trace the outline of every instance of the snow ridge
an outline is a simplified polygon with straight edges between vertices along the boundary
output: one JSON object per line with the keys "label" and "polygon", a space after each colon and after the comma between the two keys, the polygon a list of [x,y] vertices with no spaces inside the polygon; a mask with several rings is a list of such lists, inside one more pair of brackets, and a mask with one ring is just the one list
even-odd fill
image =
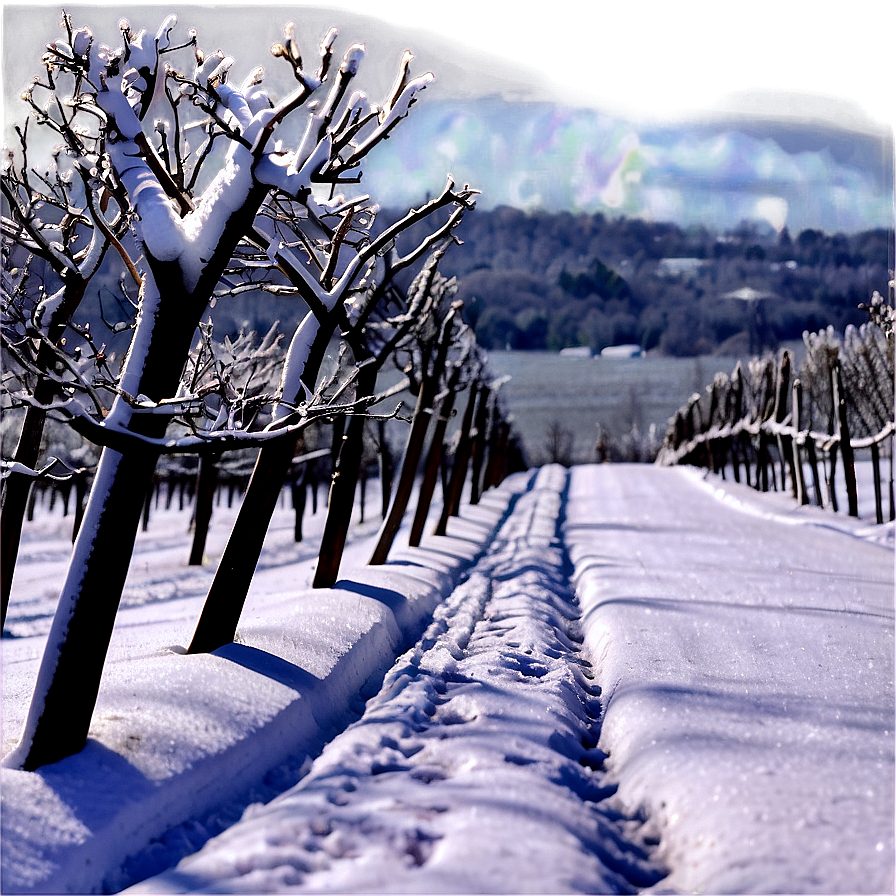
{"label": "snow ridge", "polygon": [[588,662],[580,653],[579,613],[569,583],[569,561],[560,537],[568,475],[561,467],[544,468],[504,522],[494,541],[463,583],[441,604],[420,641],[395,664],[361,719],[330,743],[300,783],[265,806],[249,806],[240,822],[170,871],[128,892],[506,892],[507,881],[524,882],[529,892],[630,892],[657,883],[666,873],[651,857],[653,845],[642,822],[623,818],[605,805],[616,789],[602,768],[605,755],[596,749],[601,704]]}

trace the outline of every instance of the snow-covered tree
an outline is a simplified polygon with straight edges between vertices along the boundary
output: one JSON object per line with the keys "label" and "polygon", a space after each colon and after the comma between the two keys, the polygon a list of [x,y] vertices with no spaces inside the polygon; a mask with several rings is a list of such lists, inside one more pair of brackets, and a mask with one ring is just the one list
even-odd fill
{"label": "snow-covered tree", "polygon": [[444,379],[450,351],[454,345],[458,328],[469,331],[461,321],[462,302],[452,301],[456,288],[455,282],[441,278],[439,285],[440,299],[449,305],[440,319],[430,321],[430,326],[417,333],[411,361],[405,368],[411,379],[411,386],[417,397],[411,428],[405,445],[401,468],[388,513],[381,527],[369,564],[378,565],[385,563],[408,505],[430,422]]}
{"label": "snow-covered tree", "polygon": [[[402,346],[422,330],[432,329],[433,323],[451,312],[451,304],[455,291],[454,281],[440,275],[437,268],[445,249],[441,247],[432,256],[423,271],[415,278],[400,308],[380,314],[377,320],[366,314],[359,315],[345,335],[345,340],[358,367],[357,395],[372,395],[375,391],[377,375],[388,358],[401,350]],[[334,473],[321,549],[313,583],[315,587],[331,587],[336,581],[347,532],[363,451],[363,419],[356,416],[349,420]]]}
{"label": "snow-covered tree", "polygon": [[[146,492],[161,450],[210,450],[257,440],[291,460],[295,439],[316,401],[315,381],[323,348],[356,292],[374,275],[377,258],[394,250],[399,235],[438,209],[470,207],[474,191],[449,186],[435,199],[376,236],[372,230],[376,206],[365,196],[347,199],[337,189],[358,181],[361,162],[401,121],[433,75],[409,76],[410,53],[403,58],[394,88],[379,106],[351,88],[365,51],[361,43],[350,46],[339,63],[335,57],[336,29],[326,34],[312,60],[302,56],[291,24],[271,52],[291,68],[296,87],[280,99],[266,91],[263,68],[252,68],[240,84],[230,78],[237,64],[221,52],[204,54],[193,31],[178,45],[174,36],[176,18],[170,15],[153,36],[122,21],[119,47],[100,46],[88,27],[75,28],[65,16],[66,36],[50,45],[43,59],[45,73],[29,93],[38,121],[67,122],[65,153],[84,188],[91,224],[102,235],[89,257],[111,241],[139,282],[136,322],[123,364],[111,384],[111,406],[97,409],[91,383],[76,375],[55,386],[51,403],[104,448],[49,637],[28,719],[19,746],[6,763],[31,769],[79,750],[85,741]],[[251,433],[223,405],[215,418],[172,440],[169,421],[205,398],[186,387],[184,373],[200,321],[212,300],[255,281],[255,258],[262,253],[264,270],[276,269],[310,309],[290,341],[269,424]],[[127,247],[104,218],[107,193],[132,226]],[[418,258],[435,241],[448,235],[460,216],[453,215],[401,259]],[[27,234],[38,244],[39,225],[31,223]],[[283,127],[299,115],[304,123],[298,130]],[[197,132],[204,136],[199,148],[187,144]],[[299,135],[289,147],[283,132]],[[49,252],[59,254],[54,241],[46,240]],[[48,102],[34,100],[37,91],[47,94]]]}
{"label": "snow-covered tree", "polygon": [[84,167],[71,166],[69,156],[76,153],[85,129],[81,110],[38,106],[34,92],[52,88],[37,81],[22,97],[35,111],[37,124],[63,140],[45,164],[37,166],[29,156],[28,122],[18,130],[18,153],[4,149],[0,185],[3,200],[0,304],[5,361],[4,392],[9,392],[9,381],[33,371],[37,374],[26,393],[30,395],[14,449],[10,454],[11,466],[3,482],[0,521],[0,591],[2,595],[2,619],[5,619],[28,495],[38,459],[47,411],[57,394],[58,365],[65,363],[58,350],[92,278],[98,273],[110,246],[118,246],[128,223],[128,207],[121,197],[94,179]]}

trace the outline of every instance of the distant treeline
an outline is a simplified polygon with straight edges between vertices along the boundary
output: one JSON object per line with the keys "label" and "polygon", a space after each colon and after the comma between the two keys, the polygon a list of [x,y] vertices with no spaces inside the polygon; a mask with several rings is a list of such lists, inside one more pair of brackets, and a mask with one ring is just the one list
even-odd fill
{"label": "distant treeline", "polygon": [[[649,350],[673,356],[695,356],[716,351],[737,355],[757,352],[832,324],[838,331],[865,318],[856,307],[876,290],[886,293],[889,270],[893,270],[893,232],[881,229],[852,234],[826,234],[818,230],[777,233],[766,225],[746,223],[728,232],[596,214],[525,212],[508,206],[489,211],[478,209],[467,215],[457,233],[464,243],[448,252],[441,266],[446,274],[457,276],[466,319],[474,328],[480,344],[489,349],[558,349],[585,345],[596,351],[613,344],[636,343]],[[287,333],[307,310],[300,300],[248,292],[220,301],[215,309],[216,333],[221,337],[242,328],[266,331],[276,319]],[[82,306],[85,319],[115,322],[134,314],[118,288],[120,275],[115,258],[109,258],[107,272],[95,278],[96,286]],[[723,295],[746,286],[774,294],[757,309]],[[396,216],[384,209],[377,223],[384,228]],[[746,337],[752,319],[754,345]]]}
{"label": "distant treeline", "polygon": [[[717,234],[704,227],[681,228],[673,224],[573,213],[527,213],[507,207],[469,214],[460,231],[465,246],[447,255],[443,269],[458,277],[468,320],[474,325],[479,341],[488,348],[551,349],[582,345],[597,351],[611,344],[632,343],[673,356],[694,356],[720,349],[747,352],[750,323],[763,348],[774,348],[780,340],[798,339],[804,331],[863,322],[857,306],[875,291],[886,292],[889,270],[893,269],[893,232],[881,229],[854,234],[827,234],[815,229],[793,234],[746,222],[733,231]],[[751,310],[745,302],[721,297],[745,286],[773,295]]]}

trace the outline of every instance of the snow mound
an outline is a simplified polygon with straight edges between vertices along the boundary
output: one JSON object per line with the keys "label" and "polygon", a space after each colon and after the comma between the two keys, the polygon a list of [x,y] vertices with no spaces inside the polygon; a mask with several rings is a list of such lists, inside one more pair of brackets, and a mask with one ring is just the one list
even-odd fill
{"label": "snow mound", "polygon": [[[81,753],[32,773],[2,768],[2,890],[16,893],[87,892],[118,889],[155,862],[170,863],[167,846],[148,862],[128,860],[171,829],[239,802],[239,795],[257,791],[272,796],[271,779],[301,775],[304,761],[350,721],[364,694],[372,693],[398,653],[412,643],[499,522],[516,492],[527,487],[528,478],[518,476],[465,512],[465,519],[453,521],[447,538],[425,540],[422,549],[395,553],[388,567],[355,569],[332,589],[309,590],[298,581],[294,589],[268,595],[239,628],[240,641],[207,655],[186,656],[182,650],[111,651],[87,746]],[[164,600],[135,611],[163,616],[169,608]]]}

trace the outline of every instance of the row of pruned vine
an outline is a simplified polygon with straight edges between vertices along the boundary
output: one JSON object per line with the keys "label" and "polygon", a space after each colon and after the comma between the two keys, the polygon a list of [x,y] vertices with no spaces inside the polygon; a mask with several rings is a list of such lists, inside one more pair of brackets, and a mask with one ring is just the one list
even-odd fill
{"label": "row of pruned vine", "polygon": [[[745,367],[739,362],[730,376],[720,372],[703,393],[696,393],[671,419],[657,463],[667,465],[683,463],[706,467],[723,475],[729,467],[736,481],[742,479],[759,490],[788,489],[804,505],[811,501],[837,511],[841,506],[834,481],[838,464],[842,463],[848,514],[858,516],[858,490],[855,471],[855,452],[867,452],[871,462],[876,520],[895,518],[893,469],[894,413],[894,287],[891,281],[888,300],[876,291],[869,304],[861,306],[870,315],[867,323],[838,334],[832,328],[804,335],[806,354],[799,371],[794,372],[791,352],[751,359]],[[882,473],[882,461],[887,461],[888,476]]]}
{"label": "row of pruned vine", "polygon": [[[48,414],[101,448],[21,740],[6,762],[29,770],[79,751],[86,738],[134,545],[162,456],[198,455],[197,500],[207,514],[221,460],[230,451],[255,446],[257,453],[234,526],[202,611],[189,652],[212,650],[232,640],[280,493],[297,471],[324,452],[336,463],[316,584],[331,582],[338,573],[364,421],[394,418],[400,408],[376,409],[394,392],[377,390],[377,374],[388,357],[403,356],[407,383],[418,396],[410,438],[417,439],[417,418],[448,418],[450,400],[464,385],[493,416],[498,404],[483,397],[483,362],[454,300],[454,285],[437,271],[463,215],[474,206],[476,191],[449,180],[438,194],[380,228],[376,223],[379,205],[359,188],[362,164],[403,120],[433,75],[411,76],[409,52],[400,61],[395,84],[378,104],[355,86],[366,48],[354,43],[337,56],[338,33],[332,28],[310,54],[301,50],[292,23],[271,52],[288,70],[291,87],[278,96],[260,66],[236,80],[237,62],[220,51],[205,52],[194,30],[178,39],[173,15],[152,36],[122,20],[116,42],[107,47],[64,13],[62,37],[45,48],[42,72],[21,95],[32,115],[3,161],[2,182],[4,404],[23,411],[17,442],[4,460],[2,519],[4,613],[29,493],[36,478],[67,473],[40,455]],[[297,305],[294,331],[222,338],[214,332],[214,308],[245,291],[288,297]],[[393,515],[404,512],[405,469],[416,473],[418,449],[409,442],[373,562],[383,562],[394,537]],[[81,303],[95,280],[108,292],[111,272],[122,320],[86,320]],[[331,449],[308,450],[304,442],[312,426],[334,426]],[[48,161],[37,161],[35,128],[59,142]],[[486,476],[474,469],[474,493]]]}

